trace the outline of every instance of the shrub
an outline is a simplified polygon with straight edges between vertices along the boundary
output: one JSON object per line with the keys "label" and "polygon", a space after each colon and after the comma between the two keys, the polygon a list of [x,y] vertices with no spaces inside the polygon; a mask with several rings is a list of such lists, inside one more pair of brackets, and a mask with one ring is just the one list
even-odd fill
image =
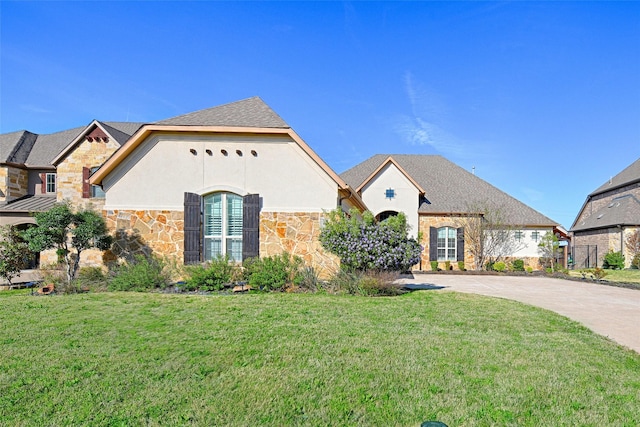
{"label": "shrub", "polygon": [[459,261],[457,262],[458,268],[461,271],[466,271],[465,266],[465,265],[464,261]]}
{"label": "shrub", "polygon": [[593,275],[596,279],[600,280],[604,278],[608,273],[601,268],[595,268],[593,271]]}
{"label": "shrub", "polygon": [[300,289],[304,291],[315,292],[322,288],[322,283],[319,279],[318,274],[315,269],[311,266],[303,266],[299,273],[299,281],[298,285]]}
{"label": "shrub", "polygon": [[513,271],[525,271],[524,262],[522,259],[517,259],[512,262],[512,267]]}
{"label": "shrub", "polygon": [[76,287],[78,291],[105,291],[107,288],[107,278],[102,268],[93,266],[91,267],[81,267],[78,272],[77,277],[71,283]]}
{"label": "shrub", "polygon": [[263,258],[252,258],[247,260],[243,263],[245,270],[245,274],[249,283],[253,288],[257,288],[265,290],[284,290],[286,286],[297,285],[301,280],[301,274],[302,258],[295,256],[291,257],[289,253],[283,252],[282,254]]}
{"label": "shrub", "polygon": [[451,270],[451,262],[448,260],[446,260],[445,263],[445,270],[447,271]]}
{"label": "shrub", "polygon": [[394,283],[397,278],[397,273],[384,271],[365,271],[367,272],[353,270],[341,269],[332,277],[329,283],[335,292],[345,292],[352,295],[369,296],[390,296],[397,295],[403,292],[401,286]]}
{"label": "shrub", "polygon": [[527,266],[526,265],[525,270],[527,273],[531,273],[533,272],[533,268],[531,266]]}
{"label": "shrub", "polygon": [[181,288],[188,291],[200,290],[203,291],[213,291],[222,290],[225,284],[230,284],[237,275],[238,267],[234,264],[230,263],[229,258],[219,255],[218,257],[202,265],[192,265],[184,267],[189,277],[185,281]]}
{"label": "shrub", "polygon": [[493,269],[498,272],[504,272],[506,269],[506,265],[504,262],[500,261],[499,262],[495,262],[493,265]]}
{"label": "shrub", "polygon": [[631,268],[636,269],[640,269],[640,253],[634,256],[631,263]]}
{"label": "shrub", "polygon": [[341,293],[345,292],[352,295],[357,295],[359,291],[358,285],[361,278],[364,274],[363,272],[341,268],[333,275],[329,281],[329,285],[332,291],[337,293]]}
{"label": "shrub", "polygon": [[611,250],[604,256],[603,268],[610,269],[624,269],[624,255],[620,252],[615,252]]}
{"label": "shrub", "polygon": [[488,271],[494,271],[494,269],[493,267],[495,263],[494,261],[488,261],[485,265],[485,269]]}
{"label": "shrub", "polygon": [[357,211],[353,212],[349,218],[342,210],[338,209],[330,213],[320,235],[320,241],[323,247],[340,258],[341,265],[349,269],[362,270],[406,271],[419,262],[422,249],[416,240],[408,237],[408,227],[405,216],[401,213],[376,224],[371,212],[364,212],[361,220]]}
{"label": "shrub", "polygon": [[430,263],[432,271],[438,271],[438,262],[436,261],[430,261]]}
{"label": "shrub", "polygon": [[166,288],[170,282],[170,276],[165,270],[165,262],[157,257],[147,257],[140,255],[136,255],[133,261],[124,263],[114,267],[107,289],[114,291],[145,291],[153,289]]}

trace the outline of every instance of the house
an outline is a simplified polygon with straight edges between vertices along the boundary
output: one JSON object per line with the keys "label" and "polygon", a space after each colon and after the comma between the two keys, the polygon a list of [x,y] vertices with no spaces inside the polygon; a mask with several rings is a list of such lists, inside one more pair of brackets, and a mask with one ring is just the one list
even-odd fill
{"label": "house", "polygon": [[238,262],[249,257],[274,255],[286,251],[301,257],[321,273],[328,273],[337,267],[337,259],[323,250],[318,239],[320,229],[325,213],[338,207],[364,209],[361,199],[282,119],[258,97],[192,113],[143,126],[91,176],[90,184],[101,186],[106,194],[104,209],[108,227],[116,232],[115,255],[131,252],[148,250],[193,263],[224,255]]}
{"label": "house", "polygon": [[575,266],[579,268],[586,268],[601,267],[606,253],[610,251],[616,252],[621,251],[625,256],[625,266],[629,267],[633,258],[624,244],[628,236],[640,228],[640,158],[588,195],[575,220],[570,230],[572,234],[572,252]]}
{"label": "house", "polygon": [[[88,125],[46,135],[36,134],[25,130],[0,135],[0,225],[12,225],[22,230],[36,223],[31,213],[49,210],[56,201],[69,200],[75,207],[90,206],[100,210],[105,196],[99,188],[90,186],[88,180],[91,170],[97,168],[130,137],[141,124],[124,122],[104,122],[94,121]],[[43,252],[41,261],[46,264],[55,262],[56,258],[54,251]],[[33,261],[34,266],[40,264],[37,255]],[[86,256],[98,257],[97,252]]]}
{"label": "house", "polygon": [[513,230],[513,243],[504,256],[514,259],[518,257],[534,268],[539,268],[538,244],[545,233],[551,232],[565,238],[566,232],[554,221],[441,156],[431,155],[378,154],[344,172],[341,176],[361,197],[368,208],[380,220],[400,212],[404,213],[415,237],[421,236],[421,243],[424,248],[420,269],[428,269],[429,261],[450,261],[453,266],[462,260],[468,268],[475,265],[476,261],[468,247],[465,250],[463,219],[480,215],[475,209],[485,206],[497,210],[503,219],[502,223]]}
{"label": "house", "polygon": [[[336,208],[370,210],[381,220],[398,212],[404,212],[416,236],[420,233],[425,248],[420,267],[426,269],[429,260],[464,260],[470,267],[475,261],[465,246],[464,232],[455,218],[478,215],[467,210],[471,203],[488,200],[501,208],[512,225],[517,225],[518,248],[508,255],[520,258],[537,267],[537,241],[548,231],[559,232],[558,224],[440,156],[376,155],[340,175],[332,170],[286,122],[258,97],[254,97],[152,123],[103,122],[95,120],[86,126],[48,135],[38,135],[25,131],[0,135],[2,154],[0,166],[0,223],[25,227],[34,222],[30,213],[48,209],[57,201],[68,201],[76,208],[92,207],[102,212],[115,239],[113,249],[104,254],[94,250],[83,253],[83,263],[99,264],[113,259],[151,253],[176,259],[188,264],[223,256],[239,261],[249,257],[274,255],[286,251],[301,257],[323,275],[337,268],[338,259],[321,248],[318,238],[326,213]],[[41,253],[43,263],[55,262],[55,252]]]}

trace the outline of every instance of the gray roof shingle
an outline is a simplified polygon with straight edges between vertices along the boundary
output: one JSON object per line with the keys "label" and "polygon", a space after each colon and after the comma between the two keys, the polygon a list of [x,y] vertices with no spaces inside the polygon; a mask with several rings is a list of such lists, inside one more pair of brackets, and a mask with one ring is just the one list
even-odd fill
{"label": "gray roof shingle", "polygon": [[38,135],[29,155],[25,162],[26,165],[32,167],[47,167],[52,166],[51,163],[56,156],[62,150],[87,127],[83,126],[51,134],[42,135]]}
{"label": "gray roof shingle", "polygon": [[6,204],[0,205],[0,213],[19,213],[40,212],[50,210],[56,202],[56,195],[28,195],[12,201]]}
{"label": "gray roof shingle", "polygon": [[287,128],[291,127],[260,98],[256,96],[251,98],[215,107],[202,110],[156,122],[155,124],[164,125],[205,126],[255,127],[270,128]]}
{"label": "gray roof shingle", "polygon": [[19,131],[0,135],[0,162],[15,163],[24,163],[30,152],[35,142],[37,135],[27,131]]}
{"label": "gray roof shingle", "polygon": [[392,157],[414,181],[425,190],[425,199],[418,208],[418,213],[463,213],[468,212],[470,206],[476,204],[489,203],[504,211],[505,220],[513,225],[524,225],[557,226],[556,222],[478,177],[439,155],[417,155],[379,154],[370,158],[341,174],[342,178],[353,188],[358,188],[388,157]]}
{"label": "gray roof shingle", "polygon": [[586,230],[613,227],[618,225],[625,226],[635,226],[640,225],[640,201],[633,195],[628,194],[612,199],[608,205],[603,207],[573,227],[570,231],[582,231]]}
{"label": "gray roof shingle", "polygon": [[640,157],[638,159],[618,174],[612,178],[589,195],[592,196],[636,182],[640,182]]}

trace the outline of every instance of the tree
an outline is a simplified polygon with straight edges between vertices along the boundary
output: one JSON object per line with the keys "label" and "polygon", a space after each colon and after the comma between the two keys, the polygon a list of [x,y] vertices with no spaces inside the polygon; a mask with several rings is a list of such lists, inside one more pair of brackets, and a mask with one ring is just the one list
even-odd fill
{"label": "tree", "polygon": [[66,266],[67,279],[69,283],[74,278],[79,267],[81,254],[84,250],[95,247],[101,250],[106,250],[111,246],[112,238],[107,233],[107,228],[104,219],[95,211],[88,209],[73,213],[67,203],[59,203],[49,210],[35,214],[37,226],[29,229],[23,233],[23,237],[28,243],[29,249],[38,252],[48,249],[55,249],[59,258]]}
{"label": "tree", "polygon": [[503,209],[486,202],[468,203],[466,207],[467,214],[456,219],[457,227],[464,227],[465,248],[473,255],[476,270],[481,270],[487,261],[491,263],[513,254],[524,247],[524,243],[515,238],[516,231],[521,227],[516,227],[508,222]]}
{"label": "tree", "polygon": [[336,209],[329,214],[320,234],[320,241],[323,247],[340,258],[342,266],[357,270],[405,271],[419,262],[422,249],[416,240],[408,237],[408,227],[405,215],[401,213],[376,224],[372,212],[365,211],[360,218],[358,211],[352,211],[349,216],[340,209]]}
{"label": "tree", "polygon": [[640,269],[640,229],[637,230],[626,237],[625,244],[627,249],[630,253],[630,256],[632,260],[632,265],[639,269]]}
{"label": "tree", "polygon": [[552,273],[554,270],[555,258],[558,253],[559,245],[559,241],[557,236],[552,232],[547,231],[541,239],[540,243],[538,245],[538,251],[541,257],[541,262],[548,263],[548,268],[551,268]]}
{"label": "tree", "polygon": [[8,226],[0,227],[0,276],[6,280],[11,284],[11,280],[20,273],[20,270],[24,268],[28,254],[28,245],[22,241],[18,233],[14,227]]}

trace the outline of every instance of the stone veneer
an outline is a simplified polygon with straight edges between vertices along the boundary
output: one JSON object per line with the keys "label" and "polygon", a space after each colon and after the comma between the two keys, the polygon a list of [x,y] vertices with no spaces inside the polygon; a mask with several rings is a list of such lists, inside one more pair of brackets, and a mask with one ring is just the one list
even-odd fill
{"label": "stone veneer", "polygon": [[260,257],[277,255],[285,251],[291,254],[299,256],[304,260],[306,265],[312,266],[322,278],[328,277],[339,268],[339,258],[325,251],[320,244],[319,238],[323,213],[298,212],[294,213],[274,212],[260,212]]}
{"label": "stone veneer", "polygon": [[129,258],[138,254],[148,255],[153,253],[157,255],[170,257],[181,260],[183,255],[184,229],[184,211],[154,210],[109,210],[104,212],[107,226],[109,230],[114,236],[114,244],[111,251],[107,251],[105,255],[105,261],[109,261],[113,257],[120,257]]}
{"label": "stone veneer", "polygon": [[0,167],[0,201],[4,201],[8,202],[28,194],[28,172],[29,171],[13,167]]}
{"label": "stone veneer", "polygon": [[[416,266],[423,270],[431,270],[429,257],[430,249],[430,227],[438,228],[448,226],[448,227],[459,228],[454,217],[448,216],[429,216],[421,215],[419,218],[419,230],[422,236],[420,243],[423,247],[423,251],[421,257],[421,265]],[[465,268],[469,270],[475,268],[474,258],[465,245],[465,252],[464,256]],[[457,261],[452,261],[451,265],[456,271],[458,268]],[[441,262],[440,268],[444,268],[444,262]]]}
{"label": "stone veneer", "polygon": [[57,198],[59,201],[66,200],[70,201],[73,207],[84,207],[90,204],[95,209],[100,211],[104,203],[104,198],[83,198],[83,168],[86,167],[90,168],[102,165],[119,147],[117,143],[110,139],[108,141],[100,140],[89,141],[86,139],[81,142],[57,165]]}

